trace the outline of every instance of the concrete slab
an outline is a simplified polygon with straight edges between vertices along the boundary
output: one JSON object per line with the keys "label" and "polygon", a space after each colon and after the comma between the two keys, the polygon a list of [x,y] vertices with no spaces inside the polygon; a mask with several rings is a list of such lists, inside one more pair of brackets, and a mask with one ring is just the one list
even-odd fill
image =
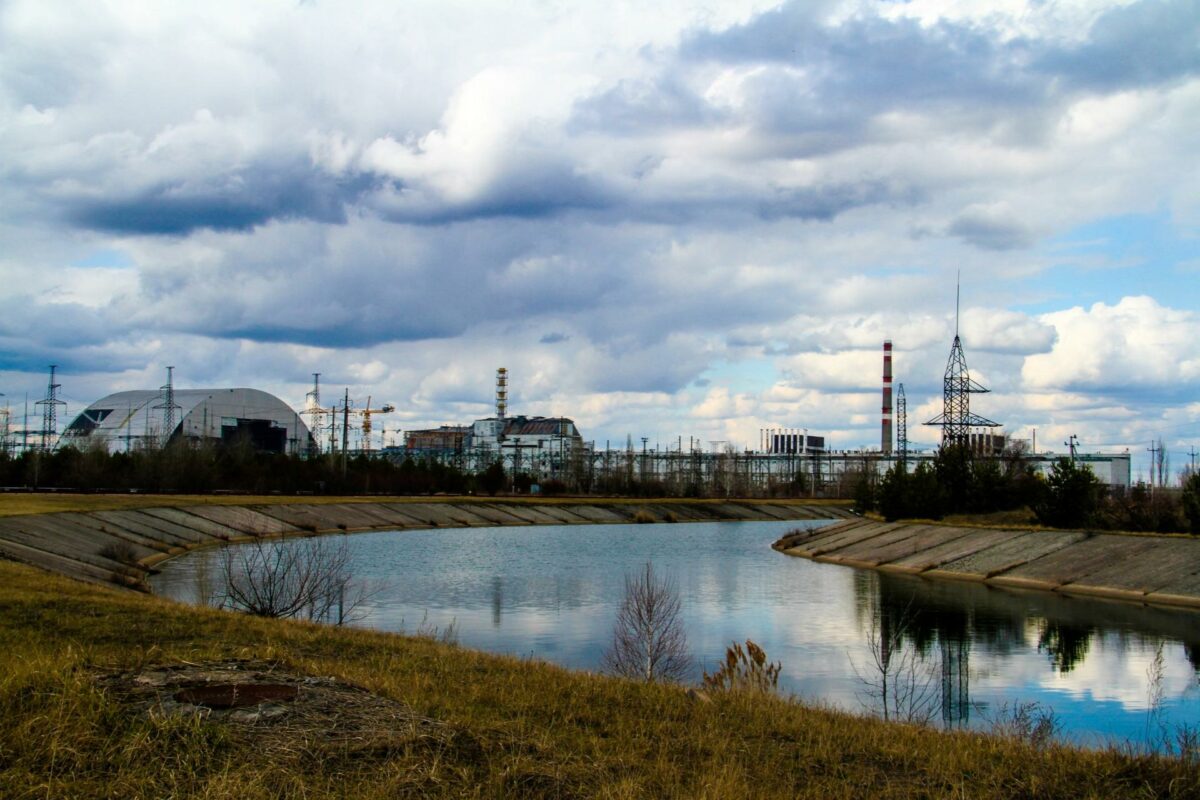
{"label": "concrete slab", "polygon": [[1174,538],[1155,538],[1147,540],[1148,547],[1137,556],[1093,571],[1064,587],[1065,590],[1113,590],[1146,594],[1188,579],[1200,569],[1200,541]]}
{"label": "concrete slab", "polygon": [[537,506],[540,511],[554,520],[555,524],[566,525],[582,524],[588,522],[585,519],[571,512],[564,507],[556,504],[545,504]]}
{"label": "concrete slab", "polygon": [[1182,605],[1196,608],[1200,608],[1200,565],[1193,563],[1188,574],[1181,576],[1172,582],[1147,593],[1144,599],[1149,602],[1172,605]]}
{"label": "concrete slab", "polygon": [[20,543],[0,538],[0,554],[17,561],[88,582],[109,585],[128,583],[123,581],[111,571]]}
{"label": "concrete slab", "polygon": [[1112,565],[1136,559],[1153,548],[1155,542],[1151,538],[1096,535],[1081,540],[1066,548],[1060,549],[996,576],[991,580],[998,585],[1028,585],[1047,584],[1057,587],[1078,581],[1091,573]]}
{"label": "concrete slab", "polygon": [[[123,541],[114,536],[79,528],[67,521],[54,519],[57,515],[49,514],[6,518],[0,530],[0,538],[15,549],[28,554],[40,553],[55,556],[87,567],[93,571],[97,569],[104,574],[137,574],[137,569],[99,553],[110,545],[119,545]],[[139,558],[150,555],[154,552],[140,547]]]}
{"label": "concrete slab", "polygon": [[1016,532],[985,529],[958,528],[950,526],[943,526],[948,535],[945,540],[926,549],[906,557],[895,559],[888,563],[892,570],[908,572],[922,572],[933,569],[993,546],[1006,542],[1020,534]]}
{"label": "concrete slab", "polygon": [[593,523],[602,524],[617,524],[627,522],[629,518],[617,514],[609,508],[583,505],[572,505],[566,507],[570,512],[582,517]]}
{"label": "concrete slab", "polygon": [[485,519],[493,525],[524,525],[529,523],[521,518],[514,515],[508,511],[507,507],[495,505],[490,503],[482,503],[471,506],[472,512]]}
{"label": "concrete slab", "polygon": [[822,537],[812,545],[811,551],[814,556],[822,556],[826,554],[833,554],[845,547],[869,540],[894,530],[900,527],[900,523],[865,522],[861,525],[848,527],[839,532]]}
{"label": "concrete slab", "polygon": [[[166,541],[164,535],[145,536],[125,525],[119,525],[99,519],[85,513],[63,513],[55,516],[68,519],[72,522],[91,531],[98,537],[114,537],[119,540],[146,550],[146,555],[176,552],[182,552],[186,547],[173,537],[169,537],[170,541]],[[139,559],[145,555],[139,555]]]}
{"label": "concrete slab", "polygon": [[853,562],[857,565],[875,567],[888,561],[906,557],[948,540],[946,531],[933,526],[925,526],[902,524],[892,530],[840,549],[836,553],[827,555],[830,559],[836,558],[843,563]]}
{"label": "concrete slab", "polygon": [[397,504],[378,502],[378,503],[363,504],[368,506],[371,515],[380,519],[381,524],[397,528],[403,528],[411,526],[414,518],[410,515],[404,514],[397,510],[397,506],[403,507],[403,504]]}
{"label": "concrete slab", "polygon": [[37,549],[77,559],[87,560],[106,544],[113,542],[106,535],[97,533],[64,520],[54,520],[55,515],[30,515],[19,517],[13,517],[6,520],[4,537]]}
{"label": "concrete slab", "polygon": [[811,550],[826,538],[867,523],[859,519],[845,520],[817,528],[790,532],[776,542],[777,548],[793,554],[806,557],[810,555]]}
{"label": "concrete slab", "polygon": [[723,503],[709,506],[716,520],[728,519],[730,520],[751,521],[762,518],[757,514],[748,506],[738,503]]}
{"label": "concrete slab", "polygon": [[1036,531],[1020,533],[1012,538],[963,557],[943,563],[937,570],[941,572],[993,577],[1082,540],[1087,534],[1075,531]]}
{"label": "concrete slab", "polygon": [[527,524],[557,524],[556,520],[543,512],[533,505],[517,504],[505,505],[503,510],[521,520]]}
{"label": "concrete slab", "polygon": [[436,520],[431,519],[427,512],[428,504],[420,503],[386,503],[385,505],[396,520],[408,520],[404,527],[413,528],[423,528],[436,527]]}
{"label": "concrete slab", "polygon": [[111,511],[93,512],[88,515],[99,521],[139,532],[146,536],[153,536],[163,541],[181,546],[189,547],[212,542],[212,537],[202,533],[135,510],[128,511]]}
{"label": "concrete slab", "polygon": [[465,526],[476,527],[489,527],[495,525],[492,522],[475,512],[475,504],[467,503],[456,503],[449,506],[453,511],[455,518],[460,520]]}
{"label": "concrete slab", "polygon": [[245,507],[231,506],[204,505],[185,507],[181,509],[193,514],[247,535],[255,536],[290,533],[296,533],[298,528],[281,520],[266,515]]}
{"label": "concrete slab", "polygon": [[323,505],[323,515],[332,522],[335,529],[356,530],[370,530],[392,527],[396,524],[389,518],[385,518],[381,513],[373,508],[373,504],[345,503]]}
{"label": "concrete slab", "polygon": [[301,530],[323,530],[336,528],[336,523],[329,525],[330,520],[323,516],[319,511],[323,506],[304,504],[271,504],[269,505],[255,505],[249,507],[257,512],[281,521]]}
{"label": "concrete slab", "polygon": [[162,519],[193,530],[208,536],[215,540],[225,541],[232,537],[241,536],[240,532],[206,518],[192,514],[184,509],[170,508],[149,508],[139,510],[143,514]]}

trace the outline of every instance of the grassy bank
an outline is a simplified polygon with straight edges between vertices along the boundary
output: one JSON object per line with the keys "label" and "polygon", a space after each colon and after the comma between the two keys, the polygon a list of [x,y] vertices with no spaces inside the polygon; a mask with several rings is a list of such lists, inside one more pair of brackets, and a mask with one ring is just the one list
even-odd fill
{"label": "grassy bank", "polygon": [[[886,724],[773,699],[717,698],[711,704],[689,699],[679,688],[647,687],[531,662],[495,657],[420,638],[253,619],[79,583],[0,561],[0,797],[245,798],[288,797],[679,797],[1196,797],[1200,792],[1198,771],[1177,761],[1055,747],[1040,751],[1010,740]],[[330,737],[328,729],[247,724],[165,714],[124,701],[121,692],[97,682],[96,674],[166,663],[200,663],[233,658],[264,659],[298,674],[335,677],[366,690],[355,695],[404,705],[425,724],[359,726],[355,736]]]}
{"label": "grassy bank", "polygon": [[[606,504],[643,504],[651,502],[657,505],[688,504],[720,504],[728,501],[721,499],[669,498],[634,498],[583,496],[561,497],[499,496],[373,496],[253,495],[228,494],[204,495],[104,493],[40,493],[13,492],[0,494],[0,516],[65,512],[87,512],[204,505],[240,506],[290,504],[299,503],[315,505],[355,503],[430,503],[495,502],[541,504],[575,504],[594,501]],[[768,501],[737,499],[739,503],[753,504],[759,502],[812,506],[829,505],[848,508],[852,501],[816,499],[775,499]]]}

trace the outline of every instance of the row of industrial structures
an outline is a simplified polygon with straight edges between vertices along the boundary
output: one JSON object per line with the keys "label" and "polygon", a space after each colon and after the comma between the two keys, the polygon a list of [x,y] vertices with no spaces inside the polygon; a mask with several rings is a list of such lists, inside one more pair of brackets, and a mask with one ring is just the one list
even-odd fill
{"label": "row of industrial structures", "polygon": [[[884,343],[882,433],[880,450],[832,450],[824,438],[799,428],[762,429],[756,449],[707,448],[696,438],[651,448],[643,437],[640,450],[629,437],[622,447],[585,442],[573,419],[508,414],[508,370],[497,370],[494,415],[471,423],[405,431],[402,445],[372,447],[372,414],[392,412],[391,404],[373,410],[370,399],[358,409],[348,396],[330,408],[320,402],[319,375],[302,411],[297,411],[273,394],[249,388],[175,390],[170,367],[166,384],[158,389],[117,392],[95,401],[72,419],[58,437],[55,414],[62,405],[52,367],[46,398],[36,403],[43,427],[31,431],[28,421],[18,443],[7,420],[0,420],[6,451],[72,446],[80,449],[101,446],[112,452],[126,452],[182,441],[239,442],[261,451],[306,455],[367,453],[395,459],[410,457],[449,464],[468,472],[478,472],[499,461],[510,474],[528,474],[534,481],[559,480],[569,485],[592,484],[597,476],[619,476],[628,480],[734,482],[741,488],[760,490],[799,479],[814,487],[827,486],[863,469],[880,473],[898,462],[915,463],[932,458],[935,453],[909,451],[902,383],[893,402],[891,341]],[[956,335],[945,377],[945,412],[927,423],[943,427],[943,441],[961,444],[982,455],[997,456],[1009,445],[1006,437],[985,432],[997,424],[970,412],[969,395],[988,391],[969,379],[960,341]],[[1108,485],[1130,486],[1131,458],[1126,454],[1072,454]],[[1058,455],[1029,453],[1033,465],[1047,471]]]}

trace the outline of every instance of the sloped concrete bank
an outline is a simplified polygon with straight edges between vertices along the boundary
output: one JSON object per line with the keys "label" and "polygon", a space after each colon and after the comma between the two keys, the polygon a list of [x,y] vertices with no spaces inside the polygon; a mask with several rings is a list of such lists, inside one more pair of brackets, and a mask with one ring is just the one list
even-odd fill
{"label": "sloped concrete bank", "polygon": [[998,586],[1033,589],[1200,609],[1200,539],[1174,536],[1130,535],[1065,531],[986,529],[882,522],[853,518],[811,530],[791,533],[774,543],[773,548],[786,554],[850,566],[941,578],[979,581]]}
{"label": "sloped concrete bank", "polygon": [[127,510],[53,513],[0,518],[0,555],[79,579],[145,589],[144,578],[155,563],[196,548],[268,536],[308,535],[323,533],[492,526],[748,520],[792,520],[839,519],[851,516],[846,507],[761,501],[664,503],[622,502],[534,503],[514,501],[466,499],[452,502],[289,503],[254,505],[195,505]]}

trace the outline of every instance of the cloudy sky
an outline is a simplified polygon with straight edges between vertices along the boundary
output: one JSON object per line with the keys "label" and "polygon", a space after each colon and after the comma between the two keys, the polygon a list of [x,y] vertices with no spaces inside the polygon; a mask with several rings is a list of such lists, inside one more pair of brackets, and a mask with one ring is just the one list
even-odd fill
{"label": "cloudy sky", "polygon": [[573,416],[588,439],[719,440],[753,447],[763,427],[805,427],[839,447],[878,446],[880,347],[890,337],[909,402],[910,440],[933,445],[939,432],[918,424],[939,413],[941,379],[954,330],[955,275],[962,271],[961,333],[973,377],[992,388],[971,409],[1048,448],[1076,433],[1087,451],[1144,450],[1161,436],[1178,468],[1200,436],[1200,14],[1194,0],[1118,2],[730,0],[704,5],[543,0],[520,2],[219,2],[176,4],[3,0],[0,16],[0,389],[15,406],[44,394],[46,365],[57,363],[71,412],[112,390],[159,387],[172,364],[180,387],[255,385],[300,406],[316,371],[326,392],[397,404],[392,430],[470,420],[489,413],[496,366],[511,370],[513,412]]}

